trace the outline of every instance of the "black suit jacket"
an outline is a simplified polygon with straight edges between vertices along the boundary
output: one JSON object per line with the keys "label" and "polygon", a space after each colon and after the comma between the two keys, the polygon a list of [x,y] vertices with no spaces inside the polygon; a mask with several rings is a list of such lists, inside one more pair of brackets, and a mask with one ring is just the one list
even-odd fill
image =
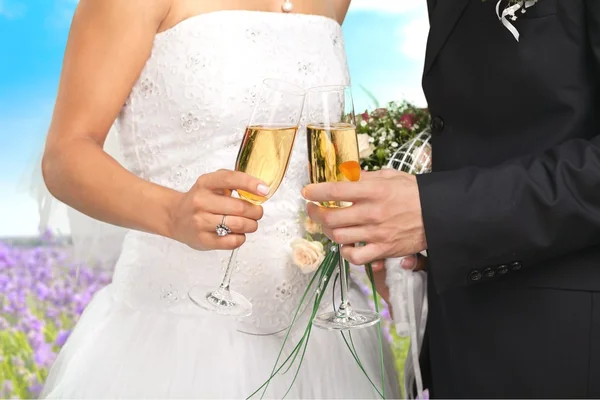
{"label": "black suit jacket", "polygon": [[439,398],[540,397],[548,398],[600,397],[600,178],[600,0],[541,0],[514,24],[522,36],[518,43],[495,16],[495,0],[429,0],[430,29],[422,84],[432,113],[433,173],[418,178],[428,248],[430,276],[427,362],[432,395]]}

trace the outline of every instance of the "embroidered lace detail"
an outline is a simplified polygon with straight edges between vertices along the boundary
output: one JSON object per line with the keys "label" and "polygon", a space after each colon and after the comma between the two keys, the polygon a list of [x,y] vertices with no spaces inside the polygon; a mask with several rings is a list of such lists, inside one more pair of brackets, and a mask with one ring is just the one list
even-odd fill
{"label": "embroidered lace detail", "polygon": [[[317,86],[350,83],[341,29],[333,20],[317,16],[252,14],[252,19],[244,12],[219,12],[194,17],[156,36],[151,54],[118,119],[122,148],[128,168],[145,179],[181,191],[187,191],[200,175],[224,168],[233,169],[242,134],[256,100],[262,80],[269,78],[283,79],[306,88]],[[308,180],[305,130],[300,129],[286,176],[278,191],[265,206],[265,217],[259,222],[259,231],[249,236],[238,256],[238,264],[231,287],[246,295],[254,305],[253,315],[243,321],[259,331],[270,333],[287,327],[310,278],[291,263],[290,241],[302,235],[297,213],[305,205],[299,193]],[[113,290],[116,297],[135,307],[146,307],[193,313],[200,312],[187,298],[187,290],[196,283],[219,285],[229,252],[200,252],[168,239],[139,232],[130,232],[125,240],[123,252],[115,272]]]}

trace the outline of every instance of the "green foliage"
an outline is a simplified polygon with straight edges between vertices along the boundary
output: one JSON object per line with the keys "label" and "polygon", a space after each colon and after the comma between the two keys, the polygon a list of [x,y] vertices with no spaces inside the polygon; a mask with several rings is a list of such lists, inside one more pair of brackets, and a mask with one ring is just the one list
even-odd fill
{"label": "green foliage", "polygon": [[430,121],[430,116],[427,109],[417,107],[407,102],[390,102],[386,108],[378,108],[371,112],[367,112],[357,115],[357,133],[359,137],[359,145],[361,153],[361,167],[368,171],[380,169],[385,166],[391,156],[398,148],[424,130],[429,129]]}

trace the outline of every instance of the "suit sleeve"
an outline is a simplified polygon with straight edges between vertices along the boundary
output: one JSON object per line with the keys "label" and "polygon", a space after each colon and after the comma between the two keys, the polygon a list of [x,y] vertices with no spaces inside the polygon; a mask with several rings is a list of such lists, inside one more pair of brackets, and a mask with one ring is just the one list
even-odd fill
{"label": "suit sleeve", "polygon": [[[467,168],[418,176],[418,182],[429,256],[430,273],[438,293],[484,280],[486,274],[502,274],[511,269],[527,268],[547,260],[600,244],[600,132],[589,132],[588,139],[573,139],[539,155],[518,158],[493,168]],[[600,72],[600,0],[586,0],[589,38],[596,68]]]}

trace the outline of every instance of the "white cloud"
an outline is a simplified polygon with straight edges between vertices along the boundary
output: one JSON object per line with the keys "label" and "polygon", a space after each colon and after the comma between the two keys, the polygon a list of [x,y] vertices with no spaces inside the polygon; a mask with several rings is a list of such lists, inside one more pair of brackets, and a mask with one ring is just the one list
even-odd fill
{"label": "white cloud", "polygon": [[388,13],[403,14],[416,10],[425,5],[425,0],[352,0],[351,4],[350,11],[375,11]]}
{"label": "white cloud", "polygon": [[[350,11],[371,11],[383,14],[392,14],[393,18],[397,18],[396,28],[393,28],[392,33],[388,39],[392,49],[396,50],[402,54],[404,63],[408,63],[408,69],[415,79],[408,79],[399,87],[382,86],[377,88],[377,97],[385,98],[389,96],[391,100],[397,100],[399,95],[408,100],[421,105],[425,104],[425,100],[420,83],[420,76],[424,63],[426,46],[429,29],[429,21],[426,1],[422,0],[352,0]],[[397,81],[398,77],[393,79]]]}
{"label": "white cloud", "polygon": [[413,14],[411,14],[410,19],[399,27],[397,31],[397,35],[400,41],[400,49],[403,53],[405,55],[411,59],[419,62],[422,64],[424,61],[427,38],[429,30],[429,21],[426,8],[423,7],[422,9],[418,10]]}
{"label": "white cloud", "polygon": [[[382,82],[374,88],[374,92],[376,92],[380,106],[384,106],[391,101],[396,101],[405,100],[418,106],[426,106],[427,104],[421,85],[420,73],[416,73],[415,75],[405,76],[399,79]],[[371,107],[366,107],[370,109]]]}
{"label": "white cloud", "polygon": [[[32,197],[24,193],[19,193],[11,187],[4,187],[3,192],[4,196],[0,200],[0,238],[5,237],[34,236],[38,233],[38,228],[40,219],[36,202]],[[68,233],[69,229],[65,210],[58,208],[50,222],[51,227],[56,231],[63,233]]]}
{"label": "white cloud", "polygon": [[25,5],[21,3],[10,3],[5,0],[0,0],[0,17],[2,17],[10,19],[19,17],[23,15],[25,11]]}
{"label": "white cloud", "polygon": [[47,22],[51,27],[61,29],[68,28],[71,24],[74,12],[78,4],[78,0],[58,0],[55,5],[53,10],[47,17]]}

